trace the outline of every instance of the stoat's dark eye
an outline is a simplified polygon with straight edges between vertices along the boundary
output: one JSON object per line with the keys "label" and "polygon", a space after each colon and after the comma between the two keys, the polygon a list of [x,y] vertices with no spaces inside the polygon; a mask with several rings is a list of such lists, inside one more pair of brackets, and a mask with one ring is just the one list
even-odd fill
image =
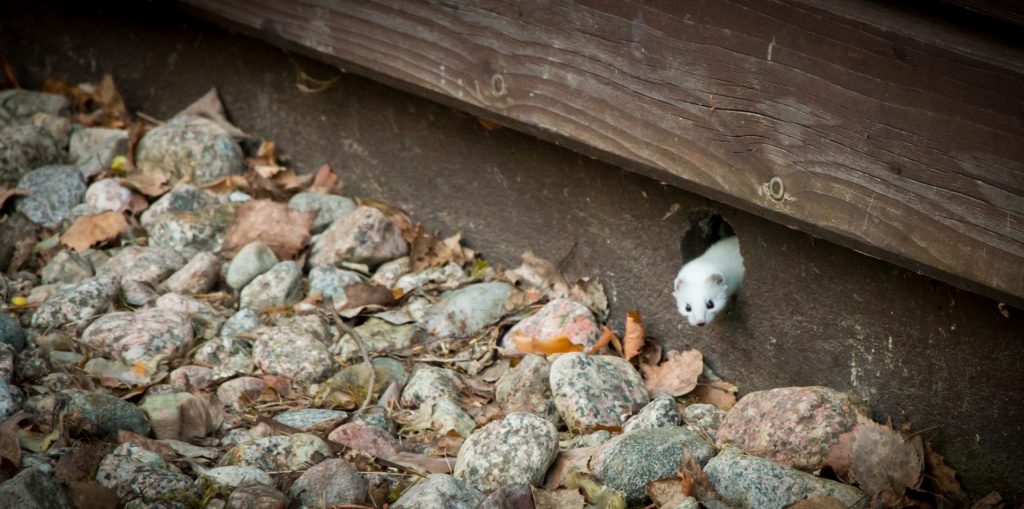
{"label": "stoat's dark eye", "polygon": [[686,304],[685,309],[687,312],[691,312],[692,310],[692,309],[690,304]]}
{"label": "stoat's dark eye", "polygon": [[714,307],[714,302],[710,300],[706,303],[707,310],[708,309],[713,309]]}

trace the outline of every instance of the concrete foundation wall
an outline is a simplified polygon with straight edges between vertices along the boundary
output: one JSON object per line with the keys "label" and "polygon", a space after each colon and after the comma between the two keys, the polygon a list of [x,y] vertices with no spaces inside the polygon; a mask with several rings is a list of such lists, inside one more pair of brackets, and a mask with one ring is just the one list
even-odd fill
{"label": "concrete foundation wall", "polygon": [[[925,429],[974,494],[998,489],[1005,495],[1024,496],[1024,406],[1019,402],[1024,391],[1024,311],[1011,308],[1004,318],[996,303],[779,225],[507,129],[487,131],[472,117],[229,32],[162,7],[102,4],[100,8],[40,3],[9,5],[0,19],[0,53],[12,61],[24,86],[35,87],[47,76],[64,75],[74,80],[97,80],[105,71],[113,74],[130,108],[164,119],[216,85],[237,126],[274,140],[297,168],[310,170],[325,162],[340,170],[352,197],[377,197],[397,204],[431,228],[446,234],[461,230],[470,245],[494,262],[513,266],[527,248],[563,266],[569,275],[595,275],[604,282],[619,327],[627,309],[641,310],[648,333],[677,348],[689,344],[703,351],[712,368],[746,392],[786,385],[825,385],[863,395],[878,416],[912,420],[915,429]],[[670,295],[672,280],[681,263],[679,244],[690,211],[701,207],[716,210],[728,219],[740,236],[748,277],[735,306],[707,328],[690,328],[676,312]],[[322,93],[303,93],[296,87],[299,71],[320,79],[338,79]]]}

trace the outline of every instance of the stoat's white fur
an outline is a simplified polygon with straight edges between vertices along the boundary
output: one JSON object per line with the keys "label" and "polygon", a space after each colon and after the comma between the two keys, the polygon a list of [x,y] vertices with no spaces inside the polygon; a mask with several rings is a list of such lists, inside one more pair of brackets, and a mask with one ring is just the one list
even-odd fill
{"label": "stoat's white fur", "polygon": [[[733,236],[722,239],[711,246],[701,255],[685,264],[679,272],[675,280],[673,294],[676,300],[679,312],[688,319],[691,325],[702,326],[712,321],[717,314],[725,308],[729,299],[739,288],[743,280],[745,271],[737,237]],[[690,311],[685,310],[690,305]]]}

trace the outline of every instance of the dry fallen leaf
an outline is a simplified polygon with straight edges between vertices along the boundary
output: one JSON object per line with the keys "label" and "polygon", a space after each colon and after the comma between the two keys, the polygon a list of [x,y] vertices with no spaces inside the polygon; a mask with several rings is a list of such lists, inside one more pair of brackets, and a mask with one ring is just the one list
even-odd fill
{"label": "dry fallen leaf", "polygon": [[76,509],[104,509],[120,506],[120,500],[116,492],[99,484],[95,481],[73,481],[67,484],[68,499],[70,506]]}
{"label": "dry fallen leaf", "polygon": [[702,372],[703,368],[702,355],[700,351],[693,349],[681,352],[672,350],[668,352],[666,360],[658,366],[640,365],[646,381],[646,385],[651,396],[656,397],[661,394],[668,394],[674,397],[681,396],[690,392],[696,387],[698,378]]}
{"label": "dry fallen leaf", "polygon": [[676,506],[689,496],[684,491],[685,488],[683,480],[678,477],[672,477],[664,479],[653,481],[647,483],[647,493],[655,504],[659,507],[670,508]]}
{"label": "dry fallen leaf", "polygon": [[323,164],[315,174],[312,182],[309,188],[309,192],[314,192],[326,194],[341,194],[343,187],[342,182],[328,164]]}
{"label": "dry fallen leaf", "polygon": [[610,343],[615,351],[621,356],[623,353],[623,347],[620,340],[610,328],[606,326],[602,326],[602,334],[599,340],[599,343]]}
{"label": "dry fallen leaf", "polygon": [[217,195],[228,194],[237,190],[238,191],[247,192],[250,187],[248,182],[243,175],[228,175],[208,184],[200,187]]}
{"label": "dry fallen leaf", "polygon": [[26,196],[30,194],[29,190],[14,188],[5,188],[2,190],[0,190],[0,208],[1,210],[9,198],[17,196]]}
{"label": "dry fallen leaf", "polygon": [[190,116],[199,116],[210,120],[225,130],[231,136],[235,138],[247,138],[246,134],[228,121],[226,117],[223,105],[219,97],[217,88],[213,87],[204,95],[183,110],[174,115],[176,117],[189,115]]}
{"label": "dry fallen leaf", "polygon": [[733,407],[737,400],[736,395],[738,388],[733,384],[723,381],[715,381],[713,382],[699,384],[693,393],[698,402],[714,405],[719,408],[727,411]]}
{"label": "dry fallen leaf", "polygon": [[374,283],[360,281],[345,287],[345,292],[346,300],[345,305],[337,309],[352,309],[371,305],[388,306],[395,304],[395,300],[391,290],[384,286]]}
{"label": "dry fallen leaf", "polygon": [[0,427],[0,469],[4,470],[13,475],[20,469],[21,449],[18,437],[19,426],[20,422],[31,416],[26,412],[20,412],[6,419]]}
{"label": "dry fallen leaf", "polygon": [[928,484],[928,491],[947,499],[951,506],[964,507],[969,506],[969,498],[956,477],[956,471],[945,463],[944,458],[932,449],[930,443],[924,443],[925,479]]}
{"label": "dry fallen leaf", "polygon": [[623,338],[623,356],[627,361],[639,354],[643,347],[644,343],[644,331],[641,318],[639,312],[634,310],[627,312],[626,326]]}
{"label": "dry fallen leaf", "polygon": [[123,214],[118,212],[106,212],[98,214],[88,215],[79,217],[74,223],[61,237],[61,243],[77,251],[82,252],[93,246],[116,238],[128,228],[128,223]]}
{"label": "dry fallen leaf", "polygon": [[590,472],[589,464],[593,456],[600,450],[600,446],[593,446],[570,449],[559,452],[547,473],[544,484],[545,488],[552,489],[564,486],[565,477],[570,471]]}
{"label": "dry fallen leaf", "polygon": [[583,509],[585,506],[585,500],[578,490],[574,489],[545,490],[530,486],[534,494],[535,509]]}
{"label": "dry fallen leaf", "polygon": [[432,235],[426,232],[422,225],[416,225],[413,231],[413,239],[410,246],[410,260],[412,272],[418,272],[430,267],[442,266],[452,262],[462,267],[475,256],[472,251],[461,246],[461,232],[440,241]]}
{"label": "dry fallen leaf", "polygon": [[234,217],[225,234],[223,251],[228,258],[232,257],[247,244],[256,241],[262,242],[272,249],[279,260],[293,259],[305,246],[310,237],[310,231],[318,211],[303,212],[291,209],[286,204],[267,200],[250,200],[239,205]]}
{"label": "dry fallen leaf", "polygon": [[502,126],[496,122],[481,117],[477,117],[478,122],[488,131],[493,131],[501,128]]}
{"label": "dry fallen leaf", "polygon": [[131,120],[124,102],[110,74],[105,74],[98,85],[86,84],[77,87],[88,95],[89,103],[93,111],[87,114],[83,113],[76,116],[76,122],[88,126],[98,126],[120,128],[124,128]]}
{"label": "dry fallen leaf", "polygon": [[976,500],[972,506],[971,504],[971,509],[994,509],[1003,507],[1001,495],[998,493],[993,491]]}
{"label": "dry fallen leaf", "polygon": [[167,175],[160,174],[144,173],[137,171],[129,173],[120,183],[124,187],[137,191],[142,194],[151,197],[157,197],[162,195],[168,191],[170,187],[167,183]]}
{"label": "dry fallen leaf", "polygon": [[54,475],[58,479],[66,482],[79,481],[86,481],[93,476],[102,460],[114,447],[106,442],[88,442],[71,449],[69,453],[61,456],[56,465]]}
{"label": "dry fallen leaf", "polygon": [[552,298],[563,297],[567,296],[569,292],[569,286],[567,281],[554,265],[544,259],[537,256],[531,251],[526,251],[522,256],[522,264],[518,268],[505,272],[506,276],[511,283],[515,284],[524,283],[528,286],[541,290]]}
{"label": "dry fallen leaf", "polygon": [[922,443],[919,434],[908,440],[890,426],[883,426],[864,416],[859,416],[853,439],[851,471],[857,483],[865,493],[891,504],[895,504],[902,500],[907,488],[915,488],[920,485],[924,463]]}

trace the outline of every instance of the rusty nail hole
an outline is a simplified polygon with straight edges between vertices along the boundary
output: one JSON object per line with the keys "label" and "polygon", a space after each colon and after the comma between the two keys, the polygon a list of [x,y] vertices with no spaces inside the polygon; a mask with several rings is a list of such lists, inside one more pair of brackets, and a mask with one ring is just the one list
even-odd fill
{"label": "rusty nail hole", "polygon": [[773,200],[778,201],[782,201],[784,196],[784,187],[782,179],[774,175],[770,180],[768,186],[769,195]]}
{"label": "rusty nail hole", "polygon": [[495,96],[502,96],[506,94],[506,86],[505,81],[502,75],[497,73],[492,76],[491,81],[492,92],[493,92]]}
{"label": "rusty nail hole", "polygon": [[893,173],[897,175],[901,175],[902,173],[902,169],[900,165],[895,163],[891,164],[890,164],[889,168]]}

